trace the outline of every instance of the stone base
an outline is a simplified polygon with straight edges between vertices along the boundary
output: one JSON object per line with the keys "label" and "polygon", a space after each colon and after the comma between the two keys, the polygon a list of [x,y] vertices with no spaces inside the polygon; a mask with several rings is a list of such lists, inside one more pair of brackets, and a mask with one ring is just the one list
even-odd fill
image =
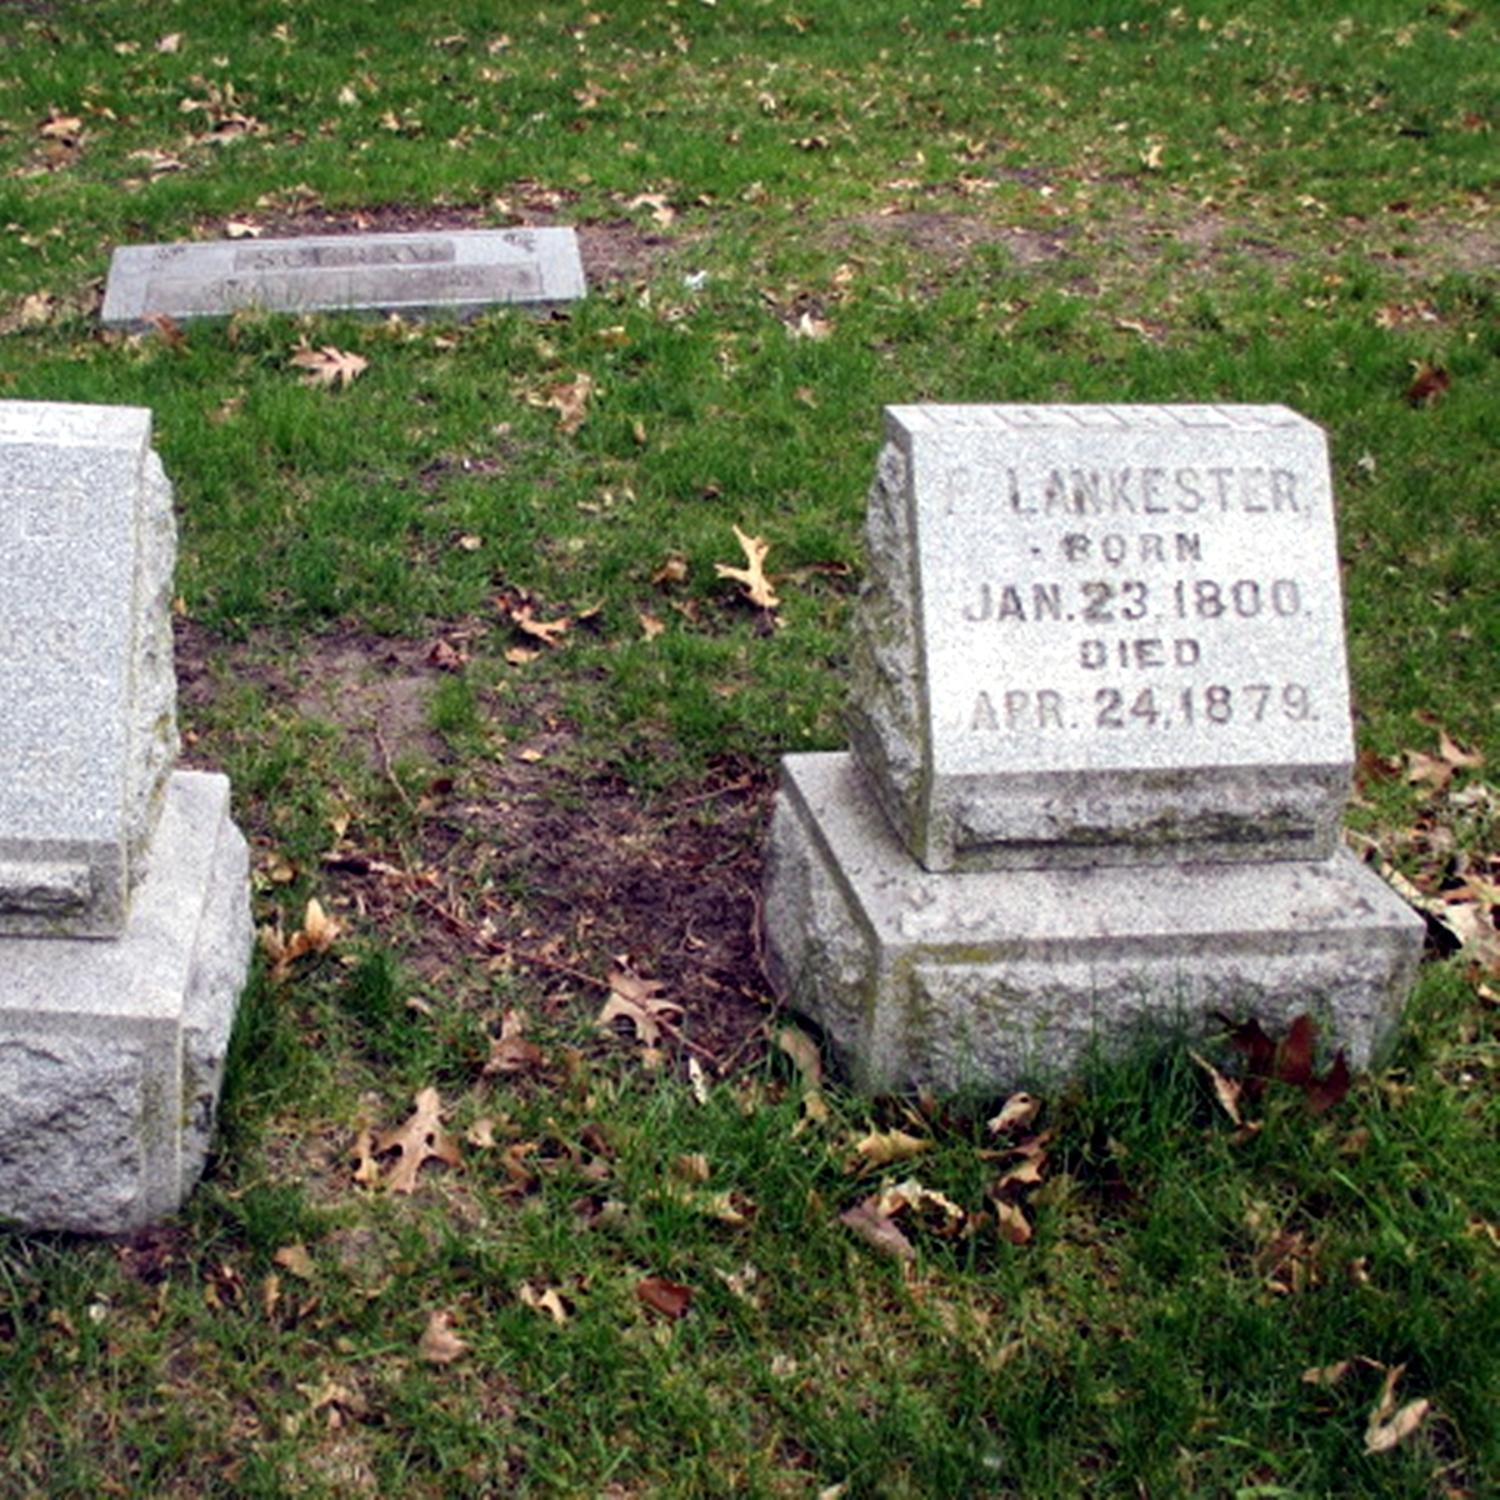
{"label": "stone base", "polygon": [[1423,944],[1423,924],[1388,887],[1344,850],[1329,860],[934,874],[919,866],[896,839],[847,753],[787,756],[772,827],[765,907],[770,977],[786,1002],[818,1023],[856,1085],[868,1091],[1002,1092],[1021,1082],[1044,1082],[1075,1070],[1092,1052],[1116,1050],[1149,1028],[1209,1030],[1215,1013],[1256,1018],[1272,1035],[1309,1013],[1327,1046],[1345,1049],[1352,1067],[1365,1067],[1393,1034]]}
{"label": "stone base", "polygon": [[172,776],[124,932],[118,939],[0,938],[0,1219],[27,1228],[102,1233],[126,1232],[175,1211],[203,1171],[232,1023],[248,970],[252,938],[246,843],[229,817],[229,782],[220,775],[180,772]]}

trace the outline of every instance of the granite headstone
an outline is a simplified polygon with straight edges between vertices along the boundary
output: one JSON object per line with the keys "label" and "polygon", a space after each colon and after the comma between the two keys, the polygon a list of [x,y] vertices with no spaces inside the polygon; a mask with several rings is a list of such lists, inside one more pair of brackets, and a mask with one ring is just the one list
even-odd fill
{"label": "granite headstone", "polygon": [[230,817],[228,782],[223,776],[170,770],[177,746],[170,610],[175,543],[170,486],[150,445],[150,413],[136,408],[0,401],[0,1087],[0,1219],[28,1228],[113,1233],[135,1228],[176,1209],[201,1172],[210,1137],[232,1022],[248,970],[251,939],[247,848]]}
{"label": "granite headstone", "polygon": [[1397,895],[1337,843],[1353,751],[1331,494],[1322,432],[1284,407],[893,407],[867,513],[869,570],[855,622],[851,753],[787,756],[772,823],[765,906],[768,965],[779,993],[819,1023],[856,1081],[873,1090],[990,1091],[1074,1070],[1092,1048],[1115,1049],[1146,1029],[1202,1030],[1216,1015],[1253,1016],[1274,1033],[1305,1013],[1360,1067],[1391,1037],[1417,962],[1423,927]]}

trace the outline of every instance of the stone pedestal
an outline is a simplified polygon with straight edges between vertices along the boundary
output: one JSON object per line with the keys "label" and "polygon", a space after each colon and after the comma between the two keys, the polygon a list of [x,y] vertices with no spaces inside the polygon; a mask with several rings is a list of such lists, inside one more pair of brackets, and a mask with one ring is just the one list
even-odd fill
{"label": "stone pedestal", "polygon": [[855,1085],[871,1092],[989,1093],[1074,1072],[1096,1048],[1108,1054],[1151,1030],[1201,1032],[1216,1016],[1256,1016],[1273,1036],[1307,1013],[1359,1068],[1376,1056],[1393,1032],[1420,953],[1421,926],[1390,888],[1343,850],[1326,860],[1247,864],[1207,863],[1029,871],[929,872],[900,844],[848,753],[786,756],[770,841],[765,917],[772,983],[791,1006],[817,1022]]}
{"label": "stone pedestal", "polygon": [[251,939],[247,847],[229,817],[229,783],[221,776],[171,772],[177,741],[169,607],[176,545],[170,487],[150,444],[150,413],[133,408],[0,401],[0,1219],[28,1228],[107,1233],[132,1229],[176,1209],[203,1169],[233,1016],[249,967]]}
{"label": "stone pedestal", "polygon": [[789,756],[774,818],[765,900],[770,975],[784,999],[820,1024],[851,1074],[870,1090],[996,1090],[1074,1069],[1090,1049],[1114,1050],[1149,1028],[1202,1030],[1216,1014],[1256,1018],[1273,1033],[1304,1013],[1359,1066],[1391,1035],[1419,955],[1423,925],[1376,877],[1342,852],[1337,835],[1353,759],[1331,487],[1322,431],[1285,407],[892,407],[867,519],[869,569],[855,618],[848,756]]}
{"label": "stone pedestal", "polygon": [[114,940],[33,938],[0,941],[0,1216],[32,1228],[108,1233],[128,1231],[175,1211],[197,1180],[209,1145],[232,1021],[243,984],[252,939],[246,843],[229,817],[229,784],[223,776],[180,772],[170,778],[150,851],[150,867],[133,892],[127,924]]}

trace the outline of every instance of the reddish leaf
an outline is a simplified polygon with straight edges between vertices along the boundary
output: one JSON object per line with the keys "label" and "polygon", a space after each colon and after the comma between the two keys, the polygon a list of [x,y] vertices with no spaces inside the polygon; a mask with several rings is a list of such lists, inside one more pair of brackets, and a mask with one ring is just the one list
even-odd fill
{"label": "reddish leaf", "polygon": [[1336,1056],[1328,1074],[1321,1080],[1313,1079],[1305,1087],[1305,1095],[1308,1108],[1314,1114],[1324,1114],[1343,1100],[1350,1088],[1351,1076],[1344,1054],[1341,1050]]}
{"label": "reddish leaf", "polygon": [[1312,1082],[1312,1058],[1316,1029],[1308,1016],[1302,1015],[1294,1019],[1287,1035],[1276,1048],[1274,1076],[1282,1081],[1305,1088]]}
{"label": "reddish leaf", "polygon": [[688,1312],[694,1294],[692,1288],[657,1277],[649,1277],[638,1282],[635,1289],[638,1300],[650,1310],[670,1319],[680,1319]]}

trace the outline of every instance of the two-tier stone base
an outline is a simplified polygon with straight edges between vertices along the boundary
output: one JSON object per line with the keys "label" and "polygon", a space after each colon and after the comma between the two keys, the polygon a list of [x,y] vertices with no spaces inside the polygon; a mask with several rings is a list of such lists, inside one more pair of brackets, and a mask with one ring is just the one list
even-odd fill
{"label": "two-tier stone base", "polygon": [[789,1005],[818,1022],[855,1085],[871,1092],[996,1092],[1074,1071],[1094,1053],[1117,1051],[1146,1029],[1204,1031],[1217,1015],[1256,1019],[1273,1035],[1306,1012],[1355,1068],[1367,1065],[1393,1033],[1419,957],[1422,925],[1385,884],[1344,851],[1327,860],[931,873],[901,846],[848,753],[786,756],[771,834],[765,920],[770,977]]}
{"label": "two-tier stone base", "polygon": [[247,977],[252,938],[246,844],[229,815],[229,782],[221,775],[179,772],[171,776],[125,929],[117,939],[36,937],[5,939],[0,967],[0,1219],[30,1228],[115,1233],[131,1230],[177,1209],[203,1169],[236,1004]]}

